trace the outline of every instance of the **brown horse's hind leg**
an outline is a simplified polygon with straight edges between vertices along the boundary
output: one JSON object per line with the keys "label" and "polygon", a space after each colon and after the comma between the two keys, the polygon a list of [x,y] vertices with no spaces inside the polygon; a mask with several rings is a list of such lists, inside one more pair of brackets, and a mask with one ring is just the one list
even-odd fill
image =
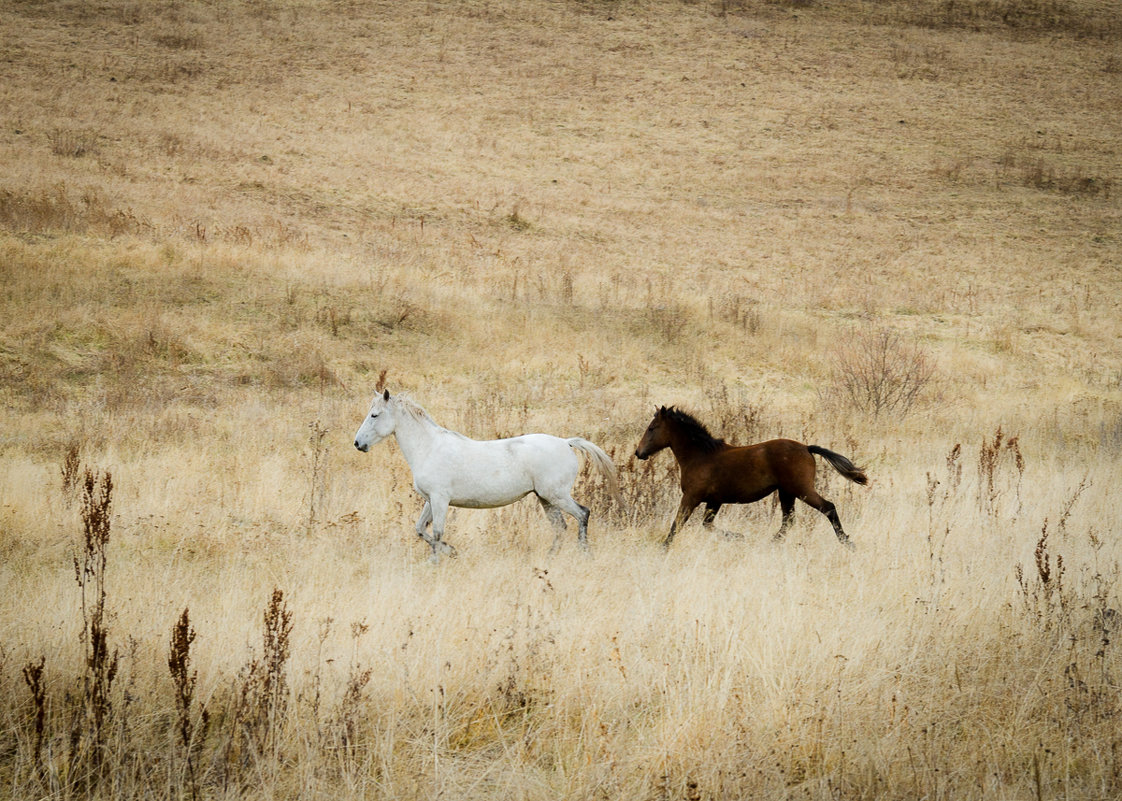
{"label": "brown horse's hind leg", "polygon": [[778,494],[781,511],[781,525],[779,530],[774,536],[774,541],[781,541],[784,537],[787,530],[793,521],[793,517],[795,501],[795,495],[780,489]]}
{"label": "brown horse's hind leg", "polygon": [[830,522],[834,529],[839,542],[850,548],[854,548],[853,544],[843,529],[834,504],[821,496],[816,492],[809,495],[803,496],[802,500],[825,515]]}

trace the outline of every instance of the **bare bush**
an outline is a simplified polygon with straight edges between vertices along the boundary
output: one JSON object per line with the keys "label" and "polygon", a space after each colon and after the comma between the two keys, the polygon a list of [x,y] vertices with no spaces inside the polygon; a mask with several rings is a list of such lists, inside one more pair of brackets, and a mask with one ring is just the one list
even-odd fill
{"label": "bare bush", "polygon": [[832,359],[832,382],[825,394],[838,402],[874,416],[890,413],[907,414],[930,388],[935,376],[935,367],[931,359],[916,345],[905,340],[896,332],[887,328],[877,330],[859,335],[837,349]]}

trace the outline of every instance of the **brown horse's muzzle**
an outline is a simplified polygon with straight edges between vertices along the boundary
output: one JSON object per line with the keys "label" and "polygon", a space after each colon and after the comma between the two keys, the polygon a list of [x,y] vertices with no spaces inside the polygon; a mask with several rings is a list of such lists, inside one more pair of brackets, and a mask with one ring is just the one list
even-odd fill
{"label": "brown horse's muzzle", "polygon": [[648,455],[641,452],[640,449],[636,449],[635,454],[636,458],[642,460],[646,460],[648,457]]}

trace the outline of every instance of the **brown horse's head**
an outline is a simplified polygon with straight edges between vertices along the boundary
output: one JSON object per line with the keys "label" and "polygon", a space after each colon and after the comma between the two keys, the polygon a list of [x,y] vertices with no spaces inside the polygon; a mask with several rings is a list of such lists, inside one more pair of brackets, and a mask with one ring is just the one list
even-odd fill
{"label": "brown horse's head", "polygon": [[635,452],[637,458],[644,460],[670,445],[670,435],[666,422],[667,408],[663,406],[656,410],[654,417],[645,432]]}

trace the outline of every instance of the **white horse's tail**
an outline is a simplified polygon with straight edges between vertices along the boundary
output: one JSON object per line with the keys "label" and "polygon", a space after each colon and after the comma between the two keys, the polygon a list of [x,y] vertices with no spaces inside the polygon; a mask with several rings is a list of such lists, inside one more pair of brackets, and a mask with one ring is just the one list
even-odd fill
{"label": "white horse's tail", "polygon": [[623,508],[625,504],[619,489],[617,468],[611,458],[600,448],[590,441],[580,437],[574,437],[566,440],[570,446],[585,453],[603,476],[606,480],[609,493],[615,502]]}

